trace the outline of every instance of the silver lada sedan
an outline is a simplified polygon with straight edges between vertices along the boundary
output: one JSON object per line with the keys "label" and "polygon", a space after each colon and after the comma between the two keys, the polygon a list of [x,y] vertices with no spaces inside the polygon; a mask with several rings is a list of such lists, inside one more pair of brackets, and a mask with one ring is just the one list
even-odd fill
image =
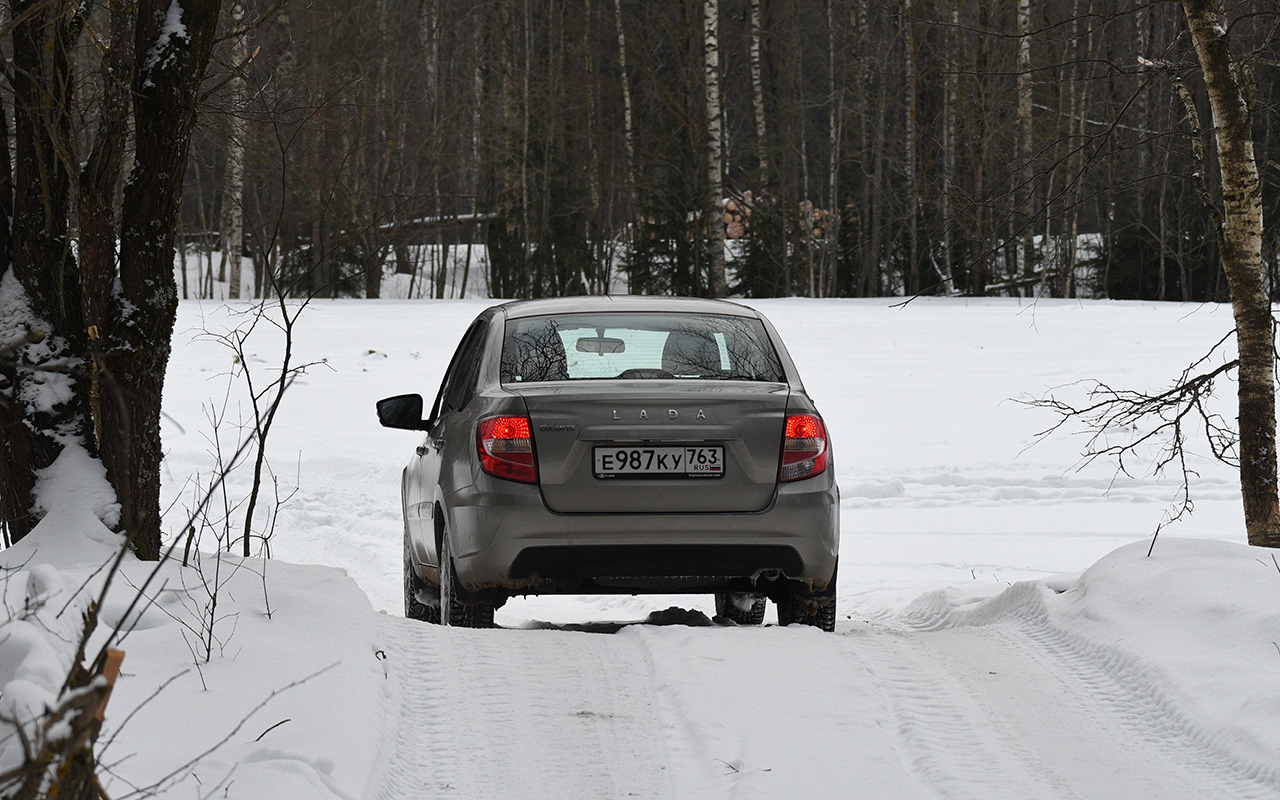
{"label": "silver lada sedan", "polygon": [[428,416],[417,393],[384,399],[376,405],[382,426],[426,432],[403,475],[405,616],[457,626],[490,627],[495,610],[513,595],[556,593],[714,593],[718,616],[740,624],[761,624],[767,597],[776,603],[780,624],[800,623],[834,630],[839,500],[827,430],[773,326],[755,310],[726,301],[620,295],[513,302],[486,309],[461,339]]}

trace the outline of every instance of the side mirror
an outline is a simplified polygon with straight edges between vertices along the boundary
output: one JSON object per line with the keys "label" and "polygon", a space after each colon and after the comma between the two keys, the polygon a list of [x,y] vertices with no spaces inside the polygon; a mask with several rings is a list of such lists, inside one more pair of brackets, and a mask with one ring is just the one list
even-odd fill
{"label": "side mirror", "polygon": [[417,394],[406,394],[383,399],[377,402],[377,412],[380,424],[385,427],[408,430],[424,430],[428,427],[422,417],[423,405],[423,398]]}

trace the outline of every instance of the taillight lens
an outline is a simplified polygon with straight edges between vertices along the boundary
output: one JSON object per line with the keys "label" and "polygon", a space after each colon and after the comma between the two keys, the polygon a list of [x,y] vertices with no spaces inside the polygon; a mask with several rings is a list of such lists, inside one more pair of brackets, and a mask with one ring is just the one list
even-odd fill
{"label": "taillight lens", "polygon": [[520,416],[499,416],[482,419],[477,428],[477,449],[481,465],[485,472],[500,478],[529,483],[537,483],[537,472],[528,418]]}
{"label": "taillight lens", "polygon": [[786,420],[779,476],[781,482],[792,481],[814,476],[823,472],[827,466],[828,452],[825,428],[820,418],[815,415],[789,415]]}

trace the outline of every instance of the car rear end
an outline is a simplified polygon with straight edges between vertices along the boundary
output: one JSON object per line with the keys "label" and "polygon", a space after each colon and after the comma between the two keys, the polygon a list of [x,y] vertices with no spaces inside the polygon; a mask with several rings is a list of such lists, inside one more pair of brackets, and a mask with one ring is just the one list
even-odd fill
{"label": "car rear end", "polygon": [[450,497],[451,522],[467,541],[454,551],[458,575],[465,585],[508,593],[640,591],[735,591],[769,593],[792,585],[823,593],[834,577],[838,545],[838,497],[827,430],[775,336],[754,311],[724,302],[617,302],[604,310],[592,304],[533,303],[510,306],[500,330],[502,358],[487,387],[489,408],[476,423],[477,479]]}

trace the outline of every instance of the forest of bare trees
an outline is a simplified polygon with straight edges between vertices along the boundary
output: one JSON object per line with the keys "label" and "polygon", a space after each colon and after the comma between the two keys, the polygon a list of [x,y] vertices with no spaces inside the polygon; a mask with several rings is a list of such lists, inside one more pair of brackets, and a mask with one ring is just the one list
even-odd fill
{"label": "forest of bare trees", "polygon": [[[1198,170],[1198,153],[1214,154],[1202,81],[1179,3],[1142,0],[677,0],[354,0],[346,4],[242,0],[223,23],[237,46],[226,48],[194,146],[183,209],[184,241],[206,255],[201,275],[225,278],[227,243],[239,240],[257,275],[253,285],[291,293],[377,297],[385,269],[411,275],[416,295],[439,296],[478,276],[496,298],[600,292],[613,285],[645,293],[715,294],[717,239],[728,236],[728,291],[748,296],[933,294],[1071,296],[1184,300],[1227,299],[1214,225],[1203,198],[1216,191],[1216,169]],[[1267,215],[1278,211],[1275,139],[1279,6],[1274,0],[1220,2],[1232,48],[1246,71]],[[1276,229],[1269,227],[1263,259],[1272,294],[1280,287]]]}

